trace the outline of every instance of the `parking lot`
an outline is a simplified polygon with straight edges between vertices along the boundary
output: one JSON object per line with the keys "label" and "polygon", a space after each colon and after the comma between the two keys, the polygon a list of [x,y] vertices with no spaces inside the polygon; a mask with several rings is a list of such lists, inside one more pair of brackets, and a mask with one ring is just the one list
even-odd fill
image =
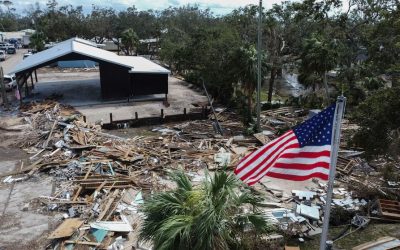
{"label": "parking lot", "polygon": [[16,64],[23,60],[23,54],[27,53],[28,50],[26,49],[18,49],[16,53],[17,54],[6,54],[6,60],[0,62],[0,66],[4,68],[3,69],[4,74],[8,74]]}

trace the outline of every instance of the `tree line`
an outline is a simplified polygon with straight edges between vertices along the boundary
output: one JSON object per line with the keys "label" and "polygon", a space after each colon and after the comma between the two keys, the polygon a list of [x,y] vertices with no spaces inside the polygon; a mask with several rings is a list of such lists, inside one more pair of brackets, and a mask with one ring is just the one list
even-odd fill
{"label": "tree line", "polygon": [[[399,129],[399,123],[391,116],[382,115],[384,98],[398,92],[400,69],[399,57],[400,47],[400,21],[399,1],[387,0],[346,0],[346,5],[340,0],[305,0],[301,2],[288,1],[273,5],[271,9],[263,9],[262,70],[264,78],[266,101],[272,103],[277,80],[287,68],[299,74],[298,79],[309,91],[299,98],[291,98],[290,103],[318,109],[333,101],[337,95],[342,93],[348,97],[348,106],[351,115],[362,127],[352,143],[363,148],[371,148],[367,153],[380,154],[386,152],[397,136],[393,136],[393,130]],[[168,8],[161,11],[146,10],[141,12],[133,6],[121,11],[97,6],[93,6],[91,11],[85,14],[81,6],[65,5],[61,6],[54,0],[50,0],[44,9],[36,3],[22,15],[16,15],[11,1],[3,1],[3,6],[0,11],[0,27],[6,31],[28,28],[36,29],[46,41],[60,41],[76,36],[102,43],[104,39],[123,38],[130,54],[140,51],[139,39],[158,38],[159,58],[175,73],[183,76],[186,80],[199,85],[204,81],[211,95],[220,102],[237,109],[242,115],[246,124],[252,123],[256,83],[257,57],[256,49],[258,6],[250,5],[238,8],[223,16],[214,15],[209,9],[202,9],[195,5]],[[384,106],[390,114],[395,114],[400,118],[398,102]],[[378,129],[380,133],[372,133],[370,129]],[[374,108],[365,107],[365,103],[372,104]],[[365,122],[365,116],[371,117]],[[392,85],[390,92],[387,85]]]}

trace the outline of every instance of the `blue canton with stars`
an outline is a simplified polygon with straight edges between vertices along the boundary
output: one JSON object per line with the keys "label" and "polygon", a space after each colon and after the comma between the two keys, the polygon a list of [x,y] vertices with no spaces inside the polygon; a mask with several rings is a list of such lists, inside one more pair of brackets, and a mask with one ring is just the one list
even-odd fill
{"label": "blue canton with stars", "polygon": [[310,119],[307,120],[303,123],[299,125],[295,126],[293,130],[299,142],[300,147],[309,146],[315,146],[330,145],[331,141],[333,122],[336,105],[337,104],[333,104]]}

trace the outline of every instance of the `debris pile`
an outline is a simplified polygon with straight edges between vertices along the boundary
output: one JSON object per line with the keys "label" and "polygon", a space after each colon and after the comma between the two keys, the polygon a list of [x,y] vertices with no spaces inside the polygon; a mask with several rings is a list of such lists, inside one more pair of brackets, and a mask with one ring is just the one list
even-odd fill
{"label": "debris pile", "polygon": [[[53,101],[46,101],[41,103],[32,103],[21,108],[21,114],[27,125],[23,127],[24,139],[15,143],[30,154],[30,165],[0,176],[5,184],[21,181],[44,174],[52,175],[56,181],[56,186],[51,196],[41,196],[29,202],[31,207],[40,207],[42,213],[51,214],[59,217],[59,225],[48,237],[54,249],[71,249],[76,245],[110,249],[119,249],[132,247],[151,248],[138,242],[138,233],[143,216],[140,211],[140,206],[152,192],[173,189],[173,184],[169,179],[167,173],[176,169],[184,169],[195,183],[204,180],[204,170],[226,169],[230,171],[235,167],[243,156],[279,136],[283,128],[294,126],[308,118],[306,110],[287,107],[262,112],[262,132],[249,136],[243,136],[243,127],[236,114],[225,109],[216,109],[216,116],[224,132],[224,136],[215,133],[213,125],[208,121],[192,121],[151,128],[151,135],[126,138],[102,131],[101,126],[85,122],[83,116],[72,108]],[[313,185],[303,190],[291,190],[290,196],[285,196],[283,190],[271,188],[261,182],[254,186],[254,191],[264,194],[266,199],[263,203],[265,217],[278,227],[283,234],[294,236],[301,242],[321,232],[327,185],[314,179]],[[337,179],[334,191],[333,207],[339,207],[356,214],[365,214],[365,207],[374,201],[372,193],[384,198],[398,191],[400,185],[395,181],[386,182],[381,176],[374,174],[379,171],[379,164],[370,164],[362,158],[362,151],[342,147],[338,163]],[[399,218],[388,213],[397,213],[398,205],[385,200],[380,200],[375,209],[376,216],[393,220]],[[283,237],[276,235],[269,240],[274,241]],[[352,124],[346,124],[344,128],[353,128]],[[369,192],[359,192],[368,188]],[[363,221],[357,217],[354,221]]]}

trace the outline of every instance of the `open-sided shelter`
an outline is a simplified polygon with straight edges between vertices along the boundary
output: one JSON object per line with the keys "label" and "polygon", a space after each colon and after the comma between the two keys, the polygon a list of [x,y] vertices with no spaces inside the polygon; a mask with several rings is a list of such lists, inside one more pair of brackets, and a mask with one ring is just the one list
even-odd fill
{"label": "open-sided shelter", "polygon": [[28,79],[30,76],[33,84],[32,73],[36,73],[36,69],[61,61],[90,60],[99,63],[100,77],[101,93],[102,99],[115,99],[132,98],[140,95],[163,94],[167,97],[168,91],[168,76],[170,71],[151,61],[139,56],[120,56],[114,53],[96,47],[89,41],[77,38],[71,38],[71,39],[61,42],[50,48],[32,55],[24,59],[21,63],[17,64],[11,73],[15,73],[20,90],[25,86],[26,92],[29,92],[28,83]]}

